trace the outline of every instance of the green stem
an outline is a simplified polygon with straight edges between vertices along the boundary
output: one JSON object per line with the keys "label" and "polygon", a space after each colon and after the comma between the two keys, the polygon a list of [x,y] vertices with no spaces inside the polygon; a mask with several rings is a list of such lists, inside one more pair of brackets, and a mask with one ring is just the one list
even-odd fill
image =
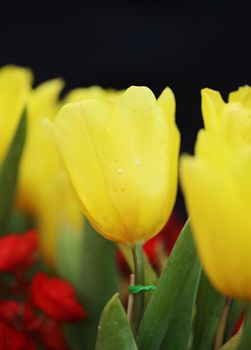
{"label": "green stem", "polygon": [[[145,280],[144,275],[144,262],[142,244],[132,245],[132,250],[134,265],[135,285],[144,285]],[[132,320],[132,328],[135,334],[136,334],[144,311],[144,293],[139,293],[137,294],[133,294]]]}

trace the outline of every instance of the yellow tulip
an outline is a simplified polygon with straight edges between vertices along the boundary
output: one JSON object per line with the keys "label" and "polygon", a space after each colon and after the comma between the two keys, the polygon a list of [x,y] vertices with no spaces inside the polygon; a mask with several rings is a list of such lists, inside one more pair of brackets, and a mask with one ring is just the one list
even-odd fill
{"label": "yellow tulip", "polygon": [[209,89],[202,89],[202,111],[205,127],[207,131],[217,134],[225,139],[234,147],[251,142],[251,88],[247,86],[239,88],[237,91],[230,93],[228,103],[224,102],[219,92]]}
{"label": "yellow tulip", "polygon": [[54,119],[60,107],[58,96],[62,89],[63,83],[60,79],[56,79],[43,83],[30,93],[28,105],[28,113],[29,125],[26,143],[20,167],[17,202],[19,207],[35,217],[40,234],[43,253],[48,262],[55,265],[58,245],[59,233],[63,226],[71,227],[72,232],[80,232],[83,224],[82,215],[76,198],[67,174],[60,156],[56,150],[55,145],[47,134],[41,122],[42,118]]}
{"label": "yellow tulip", "polygon": [[0,162],[2,160],[8,150],[13,136],[20,118],[22,112],[27,102],[28,96],[31,88],[32,78],[32,74],[29,69],[8,65],[0,68],[0,128],[1,132],[0,143]]}
{"label": "yellow tulip", "polygon": [[78,103],[68,104],[63,107],[56,119],[53,127],[56,141],[81,204],[83,212],[98,232],[107,238],[116,241],[129,244],[144,241],[157,234],[167,221],[175,201],[177,184],[177,167],[179,148],[179,133],[175,124],[175,99],[170,89],[166,88],[157,101],[150,89],[143,87],[131,87],[122,94],[110,102],[99,99],[89,99]]}
{"label": "yellow tulip", "polygon": [[242,144],[237,147],[233,147],[229,140],[210,132],[204,130],[199,133],[196,145],[195,156],[182,156],[180,169],[181,181],[187,208],[190,216],[195,239],[203,266],[209,278],[216,288],[226,295],[245,300],[251,300],[251,222],[250,218],[251,204],[251,144]]}

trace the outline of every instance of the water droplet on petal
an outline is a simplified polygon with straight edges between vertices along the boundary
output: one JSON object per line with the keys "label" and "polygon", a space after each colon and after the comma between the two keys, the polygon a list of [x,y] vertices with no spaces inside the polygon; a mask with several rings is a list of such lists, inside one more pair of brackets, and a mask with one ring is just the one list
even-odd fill
{"label": "water droplet on petal", "polygon": [[136,159],[135,160],[135,164],[137,165],[141,165],[142,164],[142,160],[138,158]]}
{"label": "water droplet on petal", "polygon": [[122,176],[126,175],[124,174],[124,170],[120,168],[118,168],[117,171],[117,172]]}

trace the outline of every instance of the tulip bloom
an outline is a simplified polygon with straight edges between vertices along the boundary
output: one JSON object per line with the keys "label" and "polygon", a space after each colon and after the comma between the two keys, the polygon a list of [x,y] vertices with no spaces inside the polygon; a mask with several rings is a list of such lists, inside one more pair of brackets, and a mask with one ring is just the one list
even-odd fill
{"label": "tulip bloom", "polygon": [[209,132],[216,134],[225,139],[231,146],[235,147],[242,144],[251,143],[251,87],[245,86],[229,94],[229,98],[227,103],[224,102],[219,92],[209,89],[202,89],[202,112],[204,121],[205,129]]}
{"label": "tulip bloom", "polygon": [[175,99],[170,89],[166,88],[157,101],[150,89],[144,87],[131,87],[111,102],[95,99],[85,100],[79,103],[67,104],[61,110],[55,121],[54,132],[58,148],[63,157],[67,169],[78,196],[84,213],[97,231],[109,239],[128,244],[145,241],[157,234],[167,221],[173,206],[176,195],[177,181],[177,167],[179,148],[179,133],[175,124]]}
{"label": "tulip bloom", "polygon": [[251,301],[251,222],[250,218],[251,202],[251,187],[250,183],[251,173],[251,144],[246,144],[234,148],[226,139],[206,131],[200,131],[196,144],[195,157],[183,156],[181,160],[181,180],[188,212],[190,216],[194,235],[203,266],[208,276],[215,287],[228,296]]}

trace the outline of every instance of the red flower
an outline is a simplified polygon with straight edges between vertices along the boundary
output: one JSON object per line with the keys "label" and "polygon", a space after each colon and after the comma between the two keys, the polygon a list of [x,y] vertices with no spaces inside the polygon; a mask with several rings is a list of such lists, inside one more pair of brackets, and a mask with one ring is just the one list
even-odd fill
{"label": "red flower", "polygon": [[160,244],[161,240],[160,235],[156,235],[158,236],[155,236],[151,239],[146,242],[143,247],[144,251],[147,255],[150,263],[154,266],[157,260],[158,252],[158,245]]}
{"label": "red flower", "polygon": [[25,333],[17,331],[9,326],[5,325],[4,323],[0,322],[0,349],[3,350],[36,350],[36,348],[33,342],[32,341]]}
{"label": "red flower", "polygon": [[32,281],[31,292],[32,300],[35,306],[41,310],[48,316],[57,321],[62,322],[68,322],[83,319],[87,317],[87,314],[81,305],[76,298],[76,294],[74,289],[68,282],[56,277],[52,278],[43,273],[37,273]]}
{"label": "red flower", "polygon": [[163,240],[166,246],[168,253],[169,254],[170,254],[177,239],[184,225],[184,220],[181,219],[177,211],[174,211],[171,216],[164,228],[162,230],[160,234],[160,236]]}
{"label": "red flower", "polygon": [[64,335],[60,328],[59,324],[52,320],[49,320],[49,321],[45,323],[40,327],[39,332],[39,336],[38,336],[41,343],[46,349],[51,350],[69,350],[69,349],[66,344],[64,337]]}
{"label": "red flower", "polygon": [[38,239],[37,235],[35,231],[28,231],[27,233],[21,234],[11,234],[0,238],[0,271],[15,273],[28,267],[34,262],[35,258],[38,253]]}
{"label": "red flower", "polygon": [[0,319],[11,326],[14,326],[19,329],[27,329],[35,323],[37,323],[37,318],[33,312],[33,311],[30,306],[22,302],[18,302],[10,300],[5,300],[7,301],[0,301]]}

